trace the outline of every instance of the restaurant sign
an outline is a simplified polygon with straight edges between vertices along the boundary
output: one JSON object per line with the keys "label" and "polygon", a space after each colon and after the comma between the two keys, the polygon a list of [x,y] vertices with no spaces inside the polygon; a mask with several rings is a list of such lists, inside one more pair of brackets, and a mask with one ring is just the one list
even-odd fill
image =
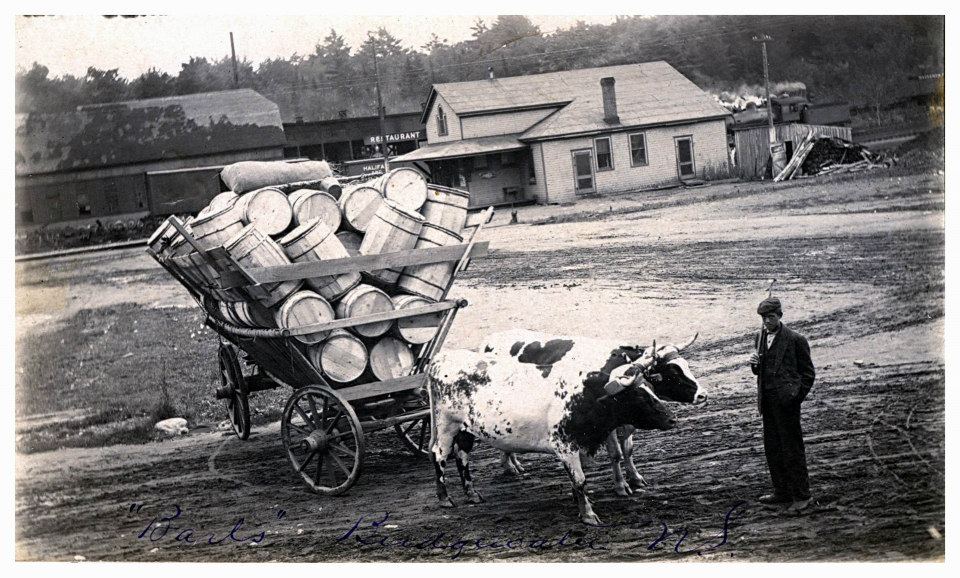
{"label": "restaurant sign", "polygon": [[[404,141],[421,140],[426,138],[424,129],[419,131],[416,131],[393,133],[385,135],[387,143],[392,143]],[[364,143],[367,145],[377,145],[381,143],[382,139],[381,135],[369,135],[364,138]]]}

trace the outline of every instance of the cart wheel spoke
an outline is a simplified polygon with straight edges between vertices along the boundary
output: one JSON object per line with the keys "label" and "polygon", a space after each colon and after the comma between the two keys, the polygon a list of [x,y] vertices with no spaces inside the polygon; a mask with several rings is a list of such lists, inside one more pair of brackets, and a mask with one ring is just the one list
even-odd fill
{"label": "cart wheel spoke", "polygon": [[[306,386],[296,390],[287,401],[281,420],[281,434],[288,456],[295,470],[312,490],[323,495],[336,495],[344,493],[354,484],[360,473],[364,448],[363,430],[359,420],[349,403],[333,390],[325,386]],[[304,400],[309,408],[300,405]]]}
{"label": "cart wheel spoke", "polygon": [[230,390],[231,394],[225,401],[227,413],[235,433],[242,440],[247,440],[250,434],[250,426],[249,403],[245,379],[239,365],[237,350],[232,344],[221,343],[218,355],[221,386]]}
{"label": "cart wheel spoke", "polygon": [[421,421],[422,425],[420,433],[419,440],[417,446],[418,450],[424,451],[425,434],[429,430],[430,426],[430,421],[425,419]]}
{"label": "cart wheel spoke", "polygon": [[350,475],[350,471],[344,464],[337,455],[332,452],[328,454],[333,460],[335,464],[348,476]]}
{"label": "cart wheel spoke", "polygon": [[399,435],[401,440],[406,447],[416,455],[425,457],[429,456],[428,440],[431,427],[431,418],[427,416],[393,426],[395,430]]}

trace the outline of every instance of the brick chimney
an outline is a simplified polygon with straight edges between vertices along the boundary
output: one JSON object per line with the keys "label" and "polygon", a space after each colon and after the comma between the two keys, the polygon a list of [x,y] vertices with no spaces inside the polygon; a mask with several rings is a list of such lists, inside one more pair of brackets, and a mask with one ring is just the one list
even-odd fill
{"label": "brick chimney", "polygon": [[604,115],[604,121],[609,124],[619,124],[620,120],[618,116],[615,89],[615,77],[606,77],[601,79],[601,83]]}

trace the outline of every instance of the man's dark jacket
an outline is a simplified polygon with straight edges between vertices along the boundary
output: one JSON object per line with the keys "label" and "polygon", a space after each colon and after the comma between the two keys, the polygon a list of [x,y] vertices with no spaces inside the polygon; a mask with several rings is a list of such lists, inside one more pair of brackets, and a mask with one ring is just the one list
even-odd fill
{"label": "man's dark jacket", "polygon": [[768,351],[761,341],[766,339],[766,333],[762,332],[755,338],[755,346],[761,345],[761,363],[752,366],[752,372],[758,376],[758,391],[761,408],[764,395],[773,395],[781,406],[799,405],[805,398],[812,387],[815,379],[815,369],[811,358],[809,345],[807,339],[781,323],[779,331]]}

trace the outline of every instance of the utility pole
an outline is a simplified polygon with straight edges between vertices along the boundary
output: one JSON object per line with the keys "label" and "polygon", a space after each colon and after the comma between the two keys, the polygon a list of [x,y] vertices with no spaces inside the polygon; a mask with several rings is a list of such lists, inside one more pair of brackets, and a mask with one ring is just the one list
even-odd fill
{"label": "utility pole", "polygon": [[232,60],[233,74],[234,84],[234,88],[239,88],[239,83],[238,68],[235,50],[233,33],[231,32],[229,33],[230,39],[231,52]]}
{"label": "utility pole", "polygon": [[387,151],[387,147],[385,123],[385,113],[382,101],[378,60],[380,58],[378,46],[374,51],[374,59],[376,79],[376,86],[377,100],[380,134],[380,148],[383,159],[384,171],[389,171],[389,163]]}
{"label": "utility pole", "polygon": [[785,144],[777,142],[777,138],[772,111],[772,105],[769,82],[768,60],[767,53],[767,43],[774,39],[766,34],[758,34],[752,38],[753,41],[761,43],[762,49],[764,76],[764,81],[767,105],[767,114],[769,137],[769,147],[772,161],[771,164],[773,177],[780,173],[786,165],[786,159]]}

